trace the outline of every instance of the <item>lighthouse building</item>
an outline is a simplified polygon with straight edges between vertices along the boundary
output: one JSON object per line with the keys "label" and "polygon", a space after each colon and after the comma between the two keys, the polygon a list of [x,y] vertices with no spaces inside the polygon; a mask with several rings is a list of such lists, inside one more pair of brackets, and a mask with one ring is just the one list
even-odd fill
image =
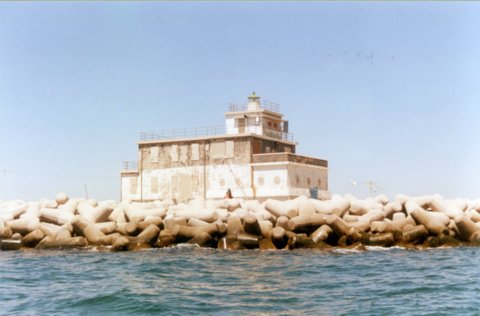
{"label": "lighthouse building", "polygon": [[267,198],[285,199],[313,193],[319,198],[328,198],[328,161],[296,154],[296,144],[288,128],[288,121],[284,120],[277,104],[265,101],[254,93],[248,97],[248,103],[242,106],[231,104],[225,115],[225,125],[209,127],[158,132],[142,132],[138,144],[138,162],[124,162],[124,167],[121,173],[121,198],[136,201],[149,201],[159,199],[172,198],[178,201],[185,201],[193,198],[222,199],[229,188],[234,197],[263,200]]}

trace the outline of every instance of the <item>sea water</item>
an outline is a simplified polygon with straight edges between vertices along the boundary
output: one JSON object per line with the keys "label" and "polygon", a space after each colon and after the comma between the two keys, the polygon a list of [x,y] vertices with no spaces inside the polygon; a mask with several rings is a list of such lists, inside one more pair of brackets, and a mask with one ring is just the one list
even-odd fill
{"label": "sea water", "polygon": [[471,247],[443,248],[424,250],[408,250],[396,248],[371,248],[367,251],[334,250],[330,251],[301,250],[285,251],[225,251],[187,247],[176,247],[121,253],[102,252],[93,250],[31,251],[0,252],[0,314],[103,314],[176,314],[181,315],[204,314],[223,315],[227,314],[308,315],[395,315],[399,314],[430,315],[480,315],[480,248]]}

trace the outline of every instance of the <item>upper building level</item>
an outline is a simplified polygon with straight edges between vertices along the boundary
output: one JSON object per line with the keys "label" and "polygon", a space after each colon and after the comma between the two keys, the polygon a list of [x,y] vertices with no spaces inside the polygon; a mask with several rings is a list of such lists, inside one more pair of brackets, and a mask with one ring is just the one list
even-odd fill
{"label": "upper building level", "polygon": [[215,137],[241,135],[257,135],[285,142],[294,143],[293,134],[288,132],[288,121],[282,119],[283,115],[280,112],[280,106],[275,103],[263,100],[253,92],[248,98],[248,102],[244,105],[230,104],[228,110],[225,114],[225,125],[221,126],[212,126],[182,129],[169,130],[158,132],[141,132],[140,137],[140,143],[147,143],[156,141],[175,140],[183,139],[188,140],[194,138]]}
{"label": "upper building level", "polygon": [[288,132],[288,121],[282,119],[283,115],[281,114],[279,105],[268,101],[262,101],[260,97],[253,92],[248,98],[247,104],[242,106],[231,104],[230,103],[229,110],[225,115],[226,134],[238,134],[249,133],[266,136],[281,140],[293,141],[293,135]]}

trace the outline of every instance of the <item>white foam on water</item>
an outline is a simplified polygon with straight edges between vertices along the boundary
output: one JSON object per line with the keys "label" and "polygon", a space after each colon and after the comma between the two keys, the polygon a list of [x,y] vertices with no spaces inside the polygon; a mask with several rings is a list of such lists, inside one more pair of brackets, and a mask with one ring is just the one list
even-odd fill
{"label": "white foam on water", "polygon": [[364,252],[364,250],[354,249],[350,249],[336,248],[332,250],[332,252],[341,254],[345,254],[360,253]]}
{"label": "white foam on water", "polygon": [[200,246],[199,245],[195,243],[196,244],[184,243],[180,243],[175,246],[177,248],[200,248]]}

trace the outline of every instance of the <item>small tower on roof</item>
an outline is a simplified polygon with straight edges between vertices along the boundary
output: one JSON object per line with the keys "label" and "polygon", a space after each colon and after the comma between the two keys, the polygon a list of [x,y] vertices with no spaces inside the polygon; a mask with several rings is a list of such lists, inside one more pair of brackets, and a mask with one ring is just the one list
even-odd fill
{"label": "small tower on roof", "polygon": [[256,95],[255,91],[248,97],[247,110],[252,111],[259,110],[260,108],[260,97]]}

